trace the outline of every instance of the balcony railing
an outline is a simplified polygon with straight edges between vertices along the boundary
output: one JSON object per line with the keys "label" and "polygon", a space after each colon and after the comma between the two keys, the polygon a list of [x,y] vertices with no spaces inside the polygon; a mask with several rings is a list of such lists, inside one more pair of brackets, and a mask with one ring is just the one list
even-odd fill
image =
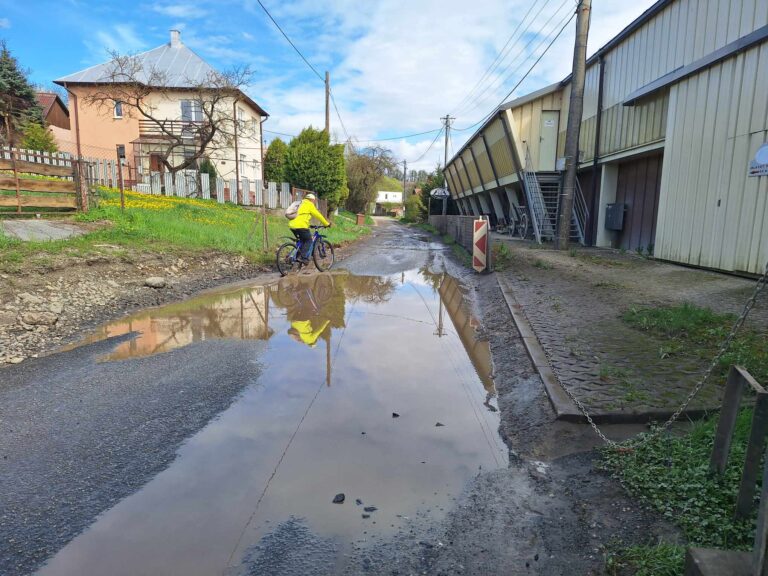
{"label": "balcony railing", "polygon": [[201,138],[208,128],[208,122],[199,121],[177,120],[169,120],[155,121],[147,119],[139,119],[139,139],[145,141],[182,139],[192,142]]}

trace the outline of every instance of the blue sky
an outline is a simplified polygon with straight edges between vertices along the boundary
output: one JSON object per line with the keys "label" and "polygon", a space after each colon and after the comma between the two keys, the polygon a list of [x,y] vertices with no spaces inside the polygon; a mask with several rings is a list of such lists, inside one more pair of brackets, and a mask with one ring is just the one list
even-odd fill
{"label": "blue sky", "polygon": [[[473,124],[494,108],[525,72],[572,11],[574,0],[377,0],[261,0],[318,71],[330,70],[333,90],[347,133],[359,143],[439,128],[440,117],[451,111],[457,128]],[[271,114],[265,129],[294,135],[306,125],[324,125],[323,84],[303,62],[268,19],[256,0],[162,0],[132,3],[90,0],[0,0],[0,36],[37,84],[47,85],[57,78],[107,60],[109,49],[132,54],[167,43],[170,28],[182,30],[182,41],[218,69],[247,64],[256,72],[248,93]],[[594,0],[589,52],[598,48],[651,5],[654,0]],[[563,78],[569,72],[574,35],[572,22],[513,96],[519,96]],[[442,139],[424,155],[435,135],[381,142],[417,168],[430,169],[443,157]],[[483,85],[491,89],[470,92],[516,29],[516,34],[498,68]],[[347,138],[334,112],[331,131],[341,140]],[[457,148],[472,131],[455,132],[451,147]]]}

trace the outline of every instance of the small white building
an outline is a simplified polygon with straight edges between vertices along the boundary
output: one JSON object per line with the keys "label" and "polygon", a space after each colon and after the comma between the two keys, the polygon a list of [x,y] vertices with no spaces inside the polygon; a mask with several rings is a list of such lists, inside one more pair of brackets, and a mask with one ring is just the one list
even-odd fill
{"label": "small white building", "polygon": [[399,191],[377,191],[376,204],[388,203],[393,204],[402,204],[403,200],[403,193]]}

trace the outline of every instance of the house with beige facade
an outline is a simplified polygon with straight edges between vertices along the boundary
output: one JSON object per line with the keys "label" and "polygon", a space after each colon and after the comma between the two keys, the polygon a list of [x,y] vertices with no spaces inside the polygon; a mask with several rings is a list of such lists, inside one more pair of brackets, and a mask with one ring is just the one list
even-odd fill
{"label": "house with beige facade", "polygon": [[[134,65],[140,68],[135,77],[148,88],[142,98],[142,108],[151,111],[152,119],[148,119],[132,107],[118,100],[96,100],[111,85],[119,84],[120,74],[115,74],[116,64],[113,60],[60,78],[55,81],[69,92],[71,127],[78,155],[112,158],[119,154],[123,157],[127,182],[131,184],[148,182],[150,175],[168,171],[169,167],[178,166],[199,147],[206,123],[212,121],[203,112],[207,110],[203,95],[207,80],[215,76],[215,70],[181,41],[181,33],[172,29],[168,43],[133,57]],[[219,176],[225,179],[262,180],[262,124],[269,115],[249,96],[240,89],[216,103],[215,113],[220,115],[221,127],[208,147],[205,156],[212,161]],[[153,89],[153,79],[162,78],[162,84]],[[182,143],[171,147],[168,142]]]}
{"label": "house with beige facade", "polygon": [[[760,151],[768,141],[768,3],[764,0],[660,0],[588,59],[578,161],[579,188],[572,217],[572,238],[586,245],[620,248],[679,263],[741,273],[761,273],[768,260],[768,166],[759,163]],[[530,219],[533,235],[542,242],[552,238],[555,231],[571,85],[571,77],[501,105],[447,164],[446,174],[451,194],[462,214],[488,214],[508,222],[522,212]]]}

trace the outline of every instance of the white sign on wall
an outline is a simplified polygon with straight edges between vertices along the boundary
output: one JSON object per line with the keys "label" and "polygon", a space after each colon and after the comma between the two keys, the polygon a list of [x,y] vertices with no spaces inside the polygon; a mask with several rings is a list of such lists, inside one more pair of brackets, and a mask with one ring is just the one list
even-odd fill
{"label": "white sign on wall", "polygon": [[758,150],[754,158],[749,164],[748,175],[750,177],[768,176],[768,143],[764,143]]}

